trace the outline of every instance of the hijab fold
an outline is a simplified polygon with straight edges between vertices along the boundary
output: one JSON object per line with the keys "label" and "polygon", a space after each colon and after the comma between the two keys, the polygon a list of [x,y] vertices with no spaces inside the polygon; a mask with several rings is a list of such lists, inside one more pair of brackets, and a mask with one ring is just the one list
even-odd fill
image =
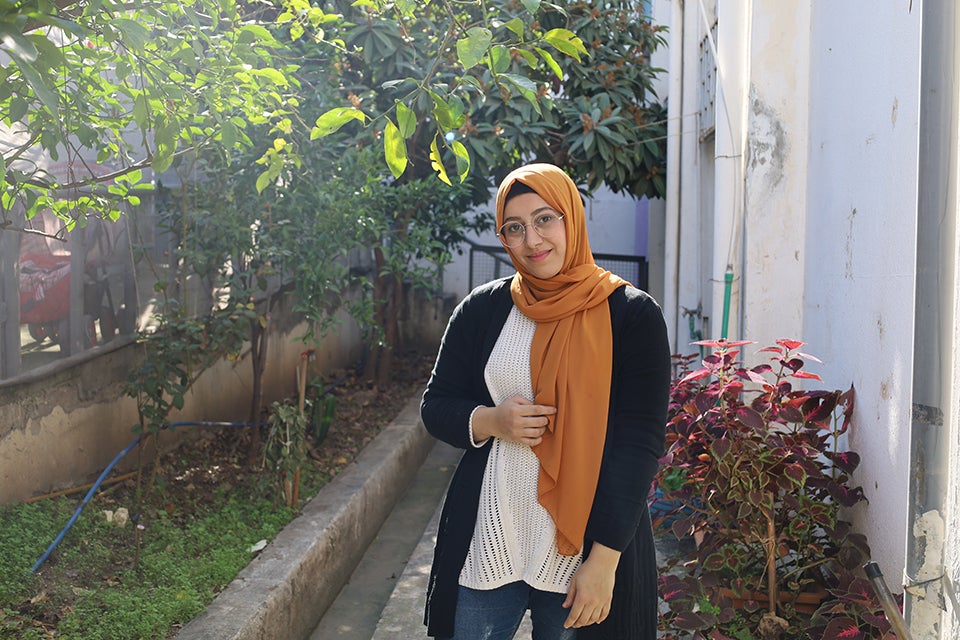
{"label": "hijab fold", "polygon": [[561,272],[549,279],[536,278],[511,257],[518,271],[510,285],[513,302],[523,314],[536,322],[530,357],[534,403],[557,407],[557,413],[549,418],[548,432],[540,444],[533,448],[540,462],[538,493],[540,503],[550,514],[556,526],[558,552],[563,555],[580,554],[599,475],[607,424],[613,357],[611,318],[606,298],[626,281],[596,265],[588,241],[583,203],[575,184],[564,171],[554,165],[536,163],[521,167],[508,174],[499,187],[496,203],[497,228],[503,224],[506,198],[512,186],[519,181],[532,189],[547,203],[562,215],[566,233],[566,251]]}

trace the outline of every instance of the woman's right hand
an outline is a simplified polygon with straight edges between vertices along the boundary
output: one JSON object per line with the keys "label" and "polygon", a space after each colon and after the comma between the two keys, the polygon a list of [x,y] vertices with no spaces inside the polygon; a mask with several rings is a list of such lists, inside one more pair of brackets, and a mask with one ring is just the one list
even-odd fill
{"label": "woman's right hand", "polygon": [[540,443],[548,425],[548,416],[557,413],[556,407],[536,404],[521,396],[514,396],[493,407],[479,407],[474,414],[472,425],[474,441],[479,444],[491,437],[495,437],[532,447]]}

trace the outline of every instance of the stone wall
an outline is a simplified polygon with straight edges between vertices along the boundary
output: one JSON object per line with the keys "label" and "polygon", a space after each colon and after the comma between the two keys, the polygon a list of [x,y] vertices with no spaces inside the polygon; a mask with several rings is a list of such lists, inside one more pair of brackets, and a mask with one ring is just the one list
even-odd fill
{"label": "stone wall", "polygon": [[[128,374],[139,367],[142,351],[134,341],[117,341],[33,371],[26,375],[0,384],[0,504],[92,482],[117,455],[137,437],[132,428],[138,423],[136,401],[123,392]],[[253,380],[247,356],[237,361],[222,361],[203,374],[188,394],[183,410],[170,417],[170,421],[247,421]],[[295,393],[295,369],[305,345],[300,339],[307,329],[286,300],[286,306],[272,311],[268,349],[268,365],[264,378],[264,405]],[[428,351],[436,349],[452,305],[450,300],[409,294],[401,326],[405,347]],[[353,365],[362,360],[364,349],[360,332],[351,318],[343,317],[316,350],[311,366],[318,373]],[[197,431],[193,427],[184,427],[161,433],[159,440],[160,449],[170,449]],[[118,473],[136,467],[139,452],[135,449],[117,465]],[[152,456],[152,447],[143,453]]]}

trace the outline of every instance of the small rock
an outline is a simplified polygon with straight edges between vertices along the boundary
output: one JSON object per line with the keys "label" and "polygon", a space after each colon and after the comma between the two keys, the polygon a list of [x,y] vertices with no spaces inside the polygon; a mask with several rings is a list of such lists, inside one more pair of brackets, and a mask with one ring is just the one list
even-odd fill
{"label": "small rock", "polygon": [[121,507],[114,512],[113,521],[117,526],[121,528],[125,526],[129,520],[129,514],[128,509]]}

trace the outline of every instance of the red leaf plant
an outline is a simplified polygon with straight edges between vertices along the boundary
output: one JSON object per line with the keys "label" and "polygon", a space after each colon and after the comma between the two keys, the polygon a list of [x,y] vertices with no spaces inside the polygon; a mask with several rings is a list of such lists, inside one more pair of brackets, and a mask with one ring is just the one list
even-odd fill
{"label": "red leaf plant", "polygon": [[[703,640],[889,638],[879,604],[854,588],[857,574],[870,555],[866,537],[853,531],[843,514],[866,500],[862,489],[850,483],[861,457],[841,448],[854,411],[854,390],[807,389],[804,385],[821,378],[804,369],[807,361],[820,361],[799,351],[805,343],[785,339],[757,351],[770,361],[749,367],[741,362],[741,350],[751,342],[718,340],[694,343],[712,350],[697,369],[691,369],[695,356],[674,357],[679,369],[672,385],[667,428],[667,449],[655,482],[657,502],[655,525],[660,534],[678,536],[688,555],[673,559],[661,577],[661,591],[666,607],[661,626],[667,639],[681,632]],[[855,627],[861,635],[847,636]]]}

